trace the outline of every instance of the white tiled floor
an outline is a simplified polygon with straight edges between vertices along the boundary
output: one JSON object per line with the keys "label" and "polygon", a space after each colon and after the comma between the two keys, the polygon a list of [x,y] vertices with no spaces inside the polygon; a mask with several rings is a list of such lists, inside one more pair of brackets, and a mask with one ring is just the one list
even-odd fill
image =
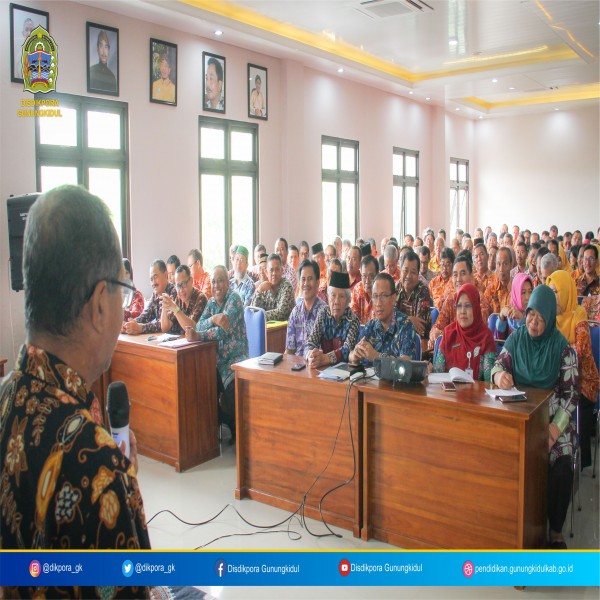
{"label": "white tiled floor", "polygon": [[[284,511],[250,500],[236,501],[234,497],[236,481],[235,448],[224,442],[221,457],[183,473],[176,473],[173,468],[141,456],[139,479],[148,520],[161,509],[169,509],[185,520],[191,522],[207,521],[228,504],[234,505],[249,522],[265,525],[280,522],[289,515]],[[343,537],[315,538],[302,528],[297,519],[292,519],[288,529],[298,534],[293,535],[286,532],[217,538],[238,533],[252,533],[258,531],[244,523],[230,506],[212,523],[196,527],[184,525],[168,514],[160,514],[148,525],[153,549],[193,549],[199,547],[214,549],[388,549],[394,547],[378,541],[363,542],[344,529],[331,528]],[[537,600],[555,598],[599,598],[598,588],[529,588],[524,592],[508,588],[453,588],[449,587],[421,588],[231,588],[202,588],[221,600],[244,598],[312,598],[310,600],[344,598],[433,598],[496,599],[533,597]],[[569,539],[570,511],[563,531],[569,548],[599,548],[599,478],[592,479],[590,467],[581,476],[582,513],[576,511],[574,537]],[[325,533],[324,525],[312,520],[307,520],[311,531]],[[287,530],[287,524],[277,529]]]}

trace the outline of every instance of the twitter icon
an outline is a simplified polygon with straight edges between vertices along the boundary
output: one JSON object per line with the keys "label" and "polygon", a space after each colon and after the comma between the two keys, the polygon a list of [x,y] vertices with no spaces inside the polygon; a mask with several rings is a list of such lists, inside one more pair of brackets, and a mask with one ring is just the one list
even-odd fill
{"label": "twitter icon", "polygon": [[125,560],[122,565],[122,572],[125,577],[131,577],[133,573],[133,565],[132,561],[128,560]]}

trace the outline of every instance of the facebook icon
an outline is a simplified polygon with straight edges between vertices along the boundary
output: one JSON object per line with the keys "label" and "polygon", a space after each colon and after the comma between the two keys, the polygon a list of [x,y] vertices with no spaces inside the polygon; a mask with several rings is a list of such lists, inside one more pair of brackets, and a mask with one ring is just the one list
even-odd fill
{"label": "facebook icon", "polygon": [[215,570],[217,574],[220,579],[225,574],[227,567],[226,562],[221,559],[216,562],[215,566]]}

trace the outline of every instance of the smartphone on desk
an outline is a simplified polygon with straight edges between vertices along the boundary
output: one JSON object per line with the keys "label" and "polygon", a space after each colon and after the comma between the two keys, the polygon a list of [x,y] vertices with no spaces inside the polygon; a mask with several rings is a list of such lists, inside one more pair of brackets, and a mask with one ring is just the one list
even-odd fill
{"label": "smartphone on desk", "polygon": [[441,385],[443,391],[455,392],[456,391],[456,387],[454,383],[452,382],[442,382]]}
{"label": "smartphone on desk", "polygon": [[291,368],[292,371],[299,371],[303,370],[306,366],[306,364],[304,363],[298,363],[294,365]]}
{"label": "smartphone on desk", "polygon": [[518,395],[514,396],[498,396],[497,399],[504,403],[519,402],[525,402],[527,399],[525,395]]}

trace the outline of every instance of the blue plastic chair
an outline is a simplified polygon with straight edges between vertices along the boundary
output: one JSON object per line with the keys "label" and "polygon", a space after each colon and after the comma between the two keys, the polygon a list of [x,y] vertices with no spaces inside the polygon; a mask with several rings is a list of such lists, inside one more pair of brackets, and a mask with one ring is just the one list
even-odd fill
{"label": "blue plastic chair", "polygon": [[265,353],[266,343],[266,319],[264,309],[255,307],[246,307],[244,310],[244,315],[248,340],[249,358],[260,356]]}
{"label": "blue plastic chair", "polygon": [[416,349],[416,353],[415,360],[420,361],[422,357],[421,338],[417,332],[415,330],[414,335],[414,337]]}
{"label": "blue plastic chair", "polygon": [[440,345],[442,340],[443,335],[440,335],[436,340],[434,346],[433,359],[434,365],[438,354]]}
{"label": "blue plastic chair", "polygon": [[431,309],[430,307],[431,316],[431,320],[432,326],[434,325],[439,315],[439,311],[437,308],[433,307]]}
{"label": "blue plastic chair", "polygon": [[499,317],[498,313],[492,313],[488,319],[488,327],[492,333],[494,337],[496,344],[497,353],[499,354],[504,346],[505,340],[500,340],[495,338],[496,327],[497,321]]}
{"label": "blue plastic chair", "polygon": [[579,305],[581,305],[584,298],[584,296],[578,296],[577,299]]}

